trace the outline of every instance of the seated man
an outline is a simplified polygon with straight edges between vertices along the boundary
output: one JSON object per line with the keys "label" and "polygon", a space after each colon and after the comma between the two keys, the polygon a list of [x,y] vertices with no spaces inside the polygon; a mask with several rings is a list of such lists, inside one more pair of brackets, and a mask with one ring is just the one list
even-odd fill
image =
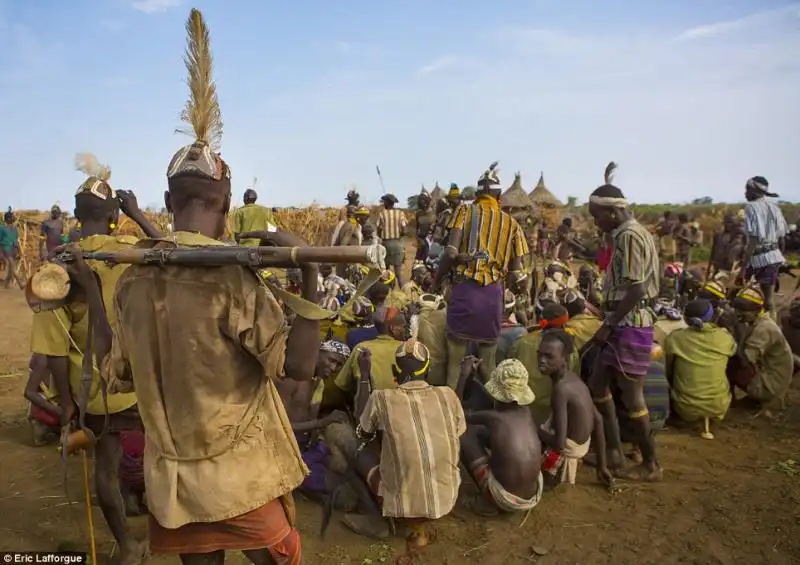
{"label": "seated man", "polygon": [[329,483],[326,479],[326,469],[342,475],[346,469],[346,456],[355,452],[356,445],[352,427],[346,414],[337,410],[319,419],[319,414],[326,381],[337,374],[349,356],[351,351],[345,344],[334,341],[326,341],[321,344],[314,378],[308,381],[281,380],[276,384],[304,461],[309,468],[310,474],[306,476],[299,489],[313,498],[322,497],[329,492]]}
{"label": "seated man", "polygon": [[551,330],[544,333],[538,350],[539,368],[543,375],[548,376],[553,381],[552,402],[552,416],[538,431],[539,438],[546,447],[542,468],[556,484],[567,482],[574,485],[579,461],[589,452],[590,441],[594,443],[597,456],[597,477],[607,485],[611,486],[612,478],[605,461],[605,438],[602,418],[595,407],[587,385],[569,369],[568,362],[574,350],[573,339],[563,330]]}
{"label": "seated man", "polygon": [[788,309],[781,316],[781,328],[789,344],[795,359],[795,371],[800,371],[800,297],[795,297]]}
{"label": "seated man", "polygon": [[402,288],[402,290],[410,303],[414,303],[418,302],[420,297],[424,292],[423,285],[428,274],[427,266],[421,261],[416,261],[412,267],[411,278]]}
{"label": "seated man", "polygon": [[517,322],[526,328],[534,318],[534,313],[530,298],[530,290],[528,286],[530,282],[530,278],[528,274],[524,273],[512,284],[512,296],[514,297],[515,307],[513,312]]}
{"label": "seated man", "polygon": [[600,328],[602,325],[602,320],[596,313],[587,307],[587,303],[581,295],[574,291],[568,291],[564,297],[564,305],[569,315],[569,319],[563,327],[572,338],[576,350],[580,351],[590,340]]}
{"label": "seated man", "polygon": [[375,307],[368,299],[361,297],[352,304],[352,312],[354,320],[354,325],[347,331],[346,340],[347,345],[352,350],[359,344],[365,341],[369,341],[376,338],[380,335],[373,321],[375,311]]}
{"label": "seated man", "polygon": [[794,360],[789,344],[778,326],[764,311],[764,297],[759,289],[745,288],[738,293],[732,304],[737,313],[739,322],[734,333],[737,343],[737,353],[729,362],[727,372],[730,383],[746,392],[748,397],[762,406],[768,416],[772,408],[783,409],[785,395],[791,382],[794,369]]}
{"label": "seated man", "polygon": [[729,359],[736,353],[736,343],[728,331],[712,323],[715,313],[714,308],[709,300],[697,299],[687,304],[685,318],[689,327],[672,332],[666,342],[666,375],[671,387],[672,408],[681,419],[687,422],[692,422],[705,419],[723,419],[729,407],[731,399],[730,388],[725,372]]}
{"label": "seated man", "polygon": [[[482,516],[491,516],[503,512],[526,512],[538,505],[543,492],[542,463],[542,447],[528,406],[534,401],[534,394],[528,385],[528,375],[522,363],[515,359],[508,359],[501,362],[493,371],[485,386],[486,392],[494,403],[492,408],[471,413],[467,416],[468,428],[461,440],[462,459],[472,479],[482,492],[481,496],[472,500],[470,505],[473,511]],[[472,356],[463,360],[458,392],[462,394],[467,381],[474,375],[478,360]]]}
{"label": "seated man", "polygon": [[433,387],[425,381],[429,364],[429,354],[426,347],[413,338],[397,347],[394,371],[398,386],[378,390],[371,369],[371,356],[368,350],[360,351],[358,361],[360,372],[356,405],[356,414],[358,418],[357,435],[361,440],[370,441],[382,433],[380,455],[373,449],[363,449],[358,455],[354,467],[358,477],[351,477],[361,502],[369,511],[365,514],[345,514],[344,523],[355,532],[380,539],[388,537],[389,531],[385,518],[405,519],[415,526],[416,546],[428,545],[421,524],[448,514],[455,505],[461,480],[459,466],[459,438],[466,430],[463,409],[455,392],[447,386]]}
{"label": "seated man", "polygon": [[430,366],[427,381],[434,386],[446,386],[447,362],[446,306],[442,298],[432,294],[422,294],[418,303],[419,313],[412,317],[411,326],[416,328],[418,340],[428,348],[430,356]]}
{"label": "seated man", "polygon": [[[550,417],[551,407],[551,395],[552,383],[549,377],[543,375],[539,369],[538,356],[538,350],[543,334],[551,328],[562,328],[568,321],[569,317],[565,308],[558,303],[548,303],[542,312],[542,318],[539,323],[539,327],[531,329],[528,333],[517,340],[509,350],[508,357],[520,360],[529,374],[528,384],[533,391],[535,398],[530,407],[534,421],[538,424],[544,423]],[[570,369],[574,372],[579,372],[580,359],[578,353],[573,351],[570,357]]]}
{"label": "seated man", "polygon": [[333,381],[333,386],[326,383],[323,400],[323,407],[329,409],[344,408],[352,404],[352,398],[356,391],[356,386],[360,379],[360,367],[357,361],[361,350],[369,350],[371,354],[371,372],[377,391],[396,387],[395,376],[393,370],[395,359],[395,352],[402,342],[394,336],[402,336],[405,331],[405,316],[401,313],[396,314],[391,320],[387,320],[387,309],[380,309],[374,313],[373,322],[380,335],[375,339],[359,343],[353,350]]}

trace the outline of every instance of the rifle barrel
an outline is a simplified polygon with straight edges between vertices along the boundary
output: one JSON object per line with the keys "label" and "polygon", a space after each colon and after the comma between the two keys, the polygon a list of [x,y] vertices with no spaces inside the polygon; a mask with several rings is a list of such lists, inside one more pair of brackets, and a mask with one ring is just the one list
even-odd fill
{"label": "rifle barrel", "polygon": [[385,251],[380,245],[363,246],[306,247],[279,247],[269,246],[255,247],[233,246],[221,246],[197,248],[159,248],[147,249],[131,248],[113,252],[96,252],[83,254],[83,259],[100,261],[116,264],[165,264],[191,266],[204,266],[245,265],[259,267],[281,267],[290,268],[305,263],[327,263],[331,264],[358,263],[384,268]]}

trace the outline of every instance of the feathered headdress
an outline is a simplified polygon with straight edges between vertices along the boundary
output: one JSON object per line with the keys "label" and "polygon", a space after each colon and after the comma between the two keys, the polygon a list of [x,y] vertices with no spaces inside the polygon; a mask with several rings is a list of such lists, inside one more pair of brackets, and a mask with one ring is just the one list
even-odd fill
{"label": "feathered headdress", "polygon": [[167,174],[168,178],[188,174],[218,180],[230,177],[230,171],[219,155],[223,126],[215,82],[212,77],[213,63],[210,47],[210,35],[202,14],[199,10],[193,8],[186,23],[187,43],[184,60],[188,75],[189,98],[180,116],[190,127],[177,130],[178,132],[193,136],[195,141],[177,152],[170,163]]}
{"label": "feathered headdress", "polygon": [[101,165],[95,155],[90,153],[78,153],[75,157],[75,169],[80,172],[84,173],[88,178],[81,184],[76,192],[76,196],[81,194],[88,193],[103,200],[116,197],[116,193],[111,187],[108,182],[111,176],[111,169],[106,165]]}
{"label": "feathered headdress", "polygon": [[612,184],[614,175],[617,168],[617,164],[611,160],[606,167],[604,173],[604,184]]}
{"label": "feathered headdress", "polygon": [[487,189],[494,187],[500,184],[500,180],[498,174],[500,170],[497,169],[499,162],[495,160],[489,167],[480,178],[477,183],[480,188]]}

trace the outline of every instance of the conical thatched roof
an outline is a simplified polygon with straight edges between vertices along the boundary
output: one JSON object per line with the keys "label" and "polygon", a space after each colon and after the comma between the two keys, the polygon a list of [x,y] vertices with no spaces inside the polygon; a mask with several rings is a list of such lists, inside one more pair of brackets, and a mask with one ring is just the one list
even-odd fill
{"label": "conical thatched roof", "polygon": [[552,207],[562,207],[562,203],[549,190],[544,183],[543,172],[541,172],[540,177],[535,187],[529,195],[530,199],[534,205]]}
{"label": "conical thatched roof", "polygon": [[503,208],[527,208],[531,206],[532,202],[522,186],[520,173],[519,172],[515,174],[514,182],[501,196],[501,203]]}
{"label": "conical thatched roof", "polygon": [[434,189],[430,192],[432,200],[439,200],[444,198],[445,194],[441,187],[439,185],[437,180]]}

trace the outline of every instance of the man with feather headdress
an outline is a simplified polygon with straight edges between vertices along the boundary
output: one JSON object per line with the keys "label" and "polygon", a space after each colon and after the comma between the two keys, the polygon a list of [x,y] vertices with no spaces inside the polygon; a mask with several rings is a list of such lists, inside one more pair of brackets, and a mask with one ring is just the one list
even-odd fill
{"label": "man with feather headdress", "polygon": [[[52,375],[59,399],[62,424],[69,424],[79,412],[83,423],[98,439],[94,446],[95,462],[95,487],[99,504],[110,530],[122,552],[123,561],[136,562],[142,558],[144,546],[133,539],[126,522],[126,509],[122,502],[119,472],[122,454],[121,435],[141,433],[142,428],[135,392],[102,395],[100,373],[94,372],[91,388],[84,388],[82,381],[85,360],[83,352],[90,326],[87,304],[88,297],[73,292],[66,296],[67,303],[54,309],[35,308],[31,336],[31,350],[34,355],[46,356],[48,369]],[[151,235],[159,234],[139,210],[133,193],[116,192],[109,184],[111,169],[99,163],[93,154],[83,153],[76,156],[76,169],[89,177],[79,186],[75,196],[75,216],[81,223],[81,237],[76,246],[83,252],[112,252],[128,249],[138,241],[133,236],[113,236],[121,207]],[[113,328],[116,324],[116,314],[113,307],[113,297],[117,283],[127,266],[92,261],[88,273],[100,281],[102,295],[97,294]],[[57,264],[45,264],[29,283],[29,295],[41,295],[35,288],[38,283],[63,271]]]}
{"label": "man with feather headdress", "polygon": [[[603,308],[605,312],[603,324],[585,347],[597,348],[598,361],[588,383],[599,412],[603,417],[607,438],[609,468],[618,468],[620,477],[633,480],[658,481],[662,480],[662,471],[657,458],[650,417],[644,394],[645,378],[650,367],[656,317],[652,307],[659,294],[660,270],[657,244],[649,231],[636,220],[628,209],[628,203],[620,189],[610,183],[617,165],[610,163],[606,168],[604,184],[596,189],[590,197],[589,210],[598,228],[605,234],[610,234],[612,242],[612,255],[605,279]],[[620,390],[621,398],[636,434],[635,441],[642,455],[642,464],[630,469],[621,469],[624,459],[622,455],[619,423],[611,390],[612,382]]]}
{"label": "man with feather headdress", "polygon": [[[113,332],[105,324],[101,305],[91,302],[102,372],[111,390],[136,390],[147,436],[145,466],[151,551],[180,555],[183,564],[222,563],[225,550],[242,550],[254,564],[302,562],[299,534],[293,527],[295,513],[291,493],[308,473],[274,382],[281,377],[308,380],[314,377],[319,349],[319,308],[307,300],[316,300],[318,275],[316,266],[303,264],[303,300],[265,284],[254,269],[235,265],[195,269],[174,265],[159,266],[131,265],[119,283],[111,310],[120,320]],[[140,248],[221,247],[231,198],[231,173],[217,150],[222,124],[212,71],[209,34],[201,12],[193,8],[186,24],[188,39],[185,60],[189,75],[190,98],[182,117],[190,123],[194,142],[178,150],[168,166],[165,204],[174,217],[174,232],[170,238],[142,241]],[[295,246],[303,244],[291,234],[278,231],[268,234],[271,244]],[[298,314],[290,329],[275,294],[279,294]]]}
{"label": "man with feather headdress", "polygon": [[500,209],[499,199],[501,191],[496,161],[484,173],[478,182],[478,195],[474,204],[459,206],[450,218],[446,227],[449,232],[447,245],[441,259],[434,283],[434,292],[438,292],[445,277],[454,271],[455,275],[447,309],[448,357],[448,385],[455,389],[459,376],[459,363],[466,354],[470,343],[477,343],[478,357],[482,359],[480,371],[485,383],[495,366],[495,352],[501,332],[501,321],[504,305],[503,283],[507,278],[512,287],[523,275],[523,260],[529,251],[523,231],[515,219]]}

